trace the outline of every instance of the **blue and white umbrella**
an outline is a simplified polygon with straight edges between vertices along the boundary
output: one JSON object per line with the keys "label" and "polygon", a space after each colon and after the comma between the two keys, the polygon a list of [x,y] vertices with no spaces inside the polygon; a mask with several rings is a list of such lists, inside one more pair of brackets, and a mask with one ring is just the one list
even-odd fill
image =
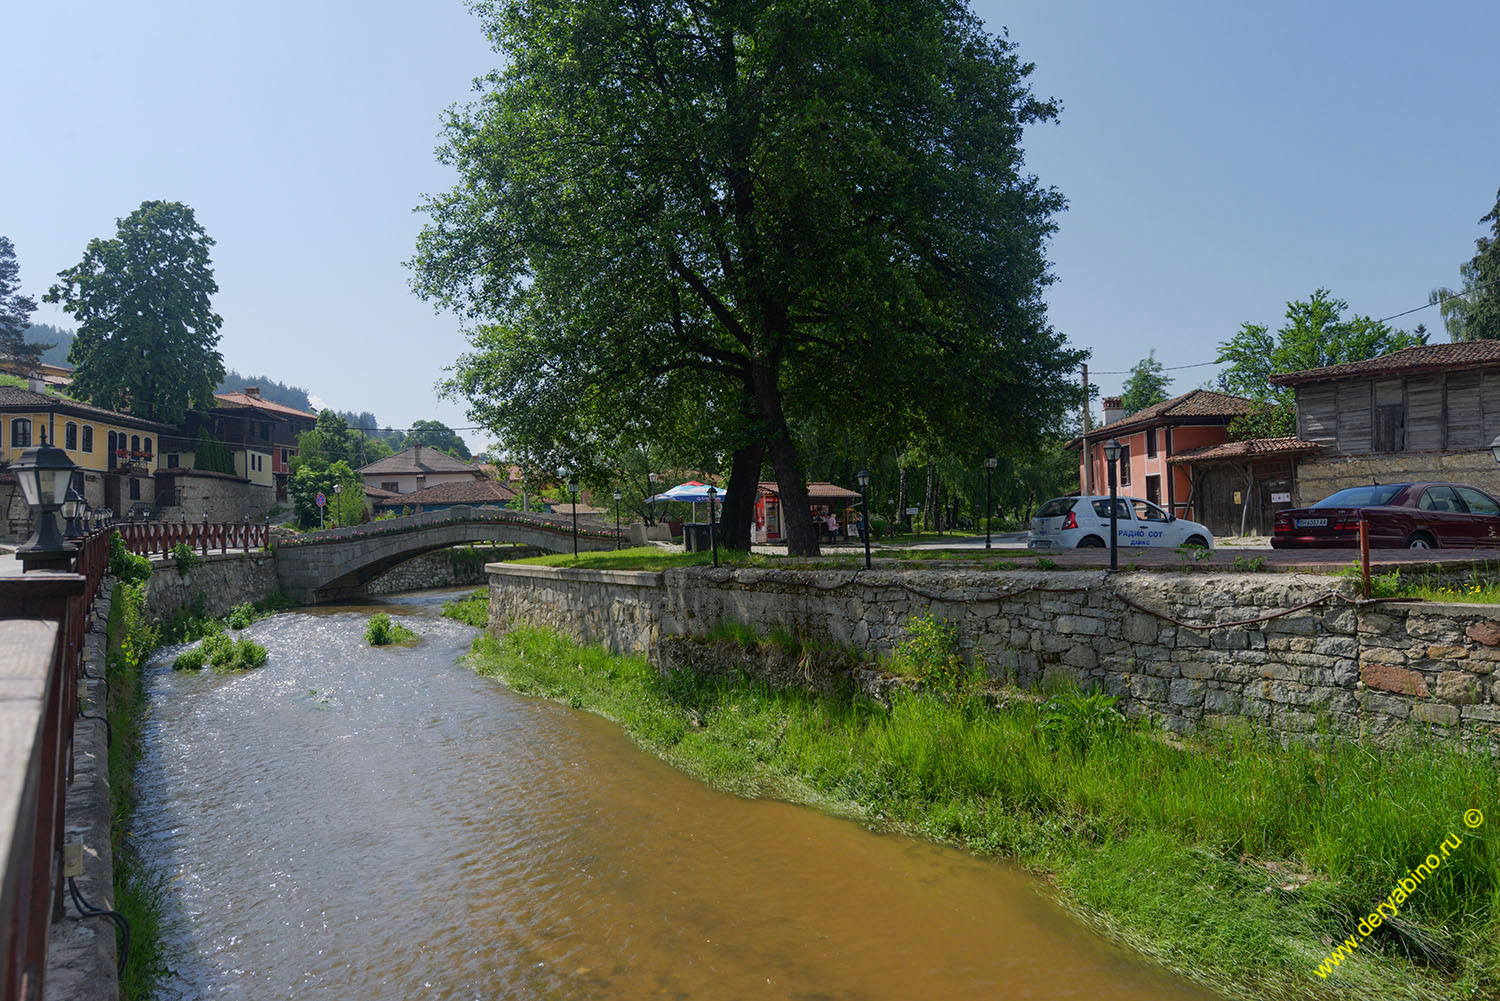
{"label": "blue and white umbrella", "polygon": [[[696,522],[696,503],[708,501],[710,485],[695,481],[689,481],[649,498],[651,502],[666,501],[677,501],[688,502],[694,505],[692,517]],[[722,491],[715,488],[715,496],[722,496]]]}

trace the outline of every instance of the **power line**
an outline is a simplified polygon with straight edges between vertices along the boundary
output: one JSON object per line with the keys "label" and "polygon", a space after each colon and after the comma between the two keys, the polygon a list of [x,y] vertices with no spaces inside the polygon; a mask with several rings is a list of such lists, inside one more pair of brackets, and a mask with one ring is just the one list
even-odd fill
{"label": "power line", "polygon": [[[1372,321],[1382,323],[1412,314],[1421,310],[1441,305],[1454,299],[1464,298],[1473,293],[1494,285],[1500,285],[1500,278],[1470,287],[1463,291],[1440,297],[1425,304]],[[1169,371],[1203,367],[1220,364],[1218,360],[1184,365],[1164,366],[1164,370]],[[1133,370],[1113,370],[1111,371],[1097,371],[1090,373],[1095,375],[1116,374],[1132,374]]]}

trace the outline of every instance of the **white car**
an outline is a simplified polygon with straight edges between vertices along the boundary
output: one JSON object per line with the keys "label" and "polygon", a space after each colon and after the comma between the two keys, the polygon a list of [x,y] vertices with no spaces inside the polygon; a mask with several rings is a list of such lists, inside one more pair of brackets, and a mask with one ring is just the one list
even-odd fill
{"label": "white car", "polygon": [[[1101,548],[1108,546],[1110,497],[1106,496],[1071,496],[1052,499],[1043,504],[1031,521],[1027,544],[1029,549]],[[1196,546],[1213,550],[1213,534],[1203,524],[1172,516],[1154,503],[1136,498],[1116,497],[1116,526],[1119,548]]]}

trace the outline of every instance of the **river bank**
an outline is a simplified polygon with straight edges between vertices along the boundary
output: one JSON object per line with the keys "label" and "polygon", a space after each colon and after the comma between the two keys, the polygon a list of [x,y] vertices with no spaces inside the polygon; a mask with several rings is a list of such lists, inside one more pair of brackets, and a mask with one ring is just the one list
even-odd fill
{"label": "river bank", "polygon": [[[708,783],[743,795],[779,798],[1020,863],[1050,880],[1063,904],[1108,934],[1196,981],[1235,997],[1459,999],[1496,996],[1500,966],[1500,838],[1463,827],[1463,812],[1474,808],[1500,824],[1494,760],[1415,737],[1377,750],[1342,739],[1284,747],[1244,728],[1189,742],[1113,718],[1083,698],[1047,706],[1018,697],[996,712],[978,697],[895,696],[889,707],[845,694],[809,694],[742,680],[659,673],[643,660],[579,646],[549,632],[514,626],[501,638],[480,637],[470,666],[515,688],[595,712],[623,726],[639,744]],[[1456,831],[1464,844],[1366,943],[1356,956],[1322,977],[1316,968],[1430,851]]]}

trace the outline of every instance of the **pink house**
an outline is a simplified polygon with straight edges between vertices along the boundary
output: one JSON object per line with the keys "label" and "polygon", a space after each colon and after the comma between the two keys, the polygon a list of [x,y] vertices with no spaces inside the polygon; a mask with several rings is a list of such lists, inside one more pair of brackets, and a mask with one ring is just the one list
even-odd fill
{"label": "pink house", "polygon": [[1193,501],[1191,472],[1181,464],[1169,464],[1167,459],[1190,451],[1227,442],[1227,424],[1250,411],[1251,400],[1199,388],[1125,416],[1120,397],[1104,398],[1104,424],[1067,444],[1080,453],[1080,493],[1108,494],[1107,464],[1103,446],[1113,438],[1122,445],[1118,467],[1118,490],[1121,495],[1142,498],[1165,507],[1173,515],[1199,520]]}

